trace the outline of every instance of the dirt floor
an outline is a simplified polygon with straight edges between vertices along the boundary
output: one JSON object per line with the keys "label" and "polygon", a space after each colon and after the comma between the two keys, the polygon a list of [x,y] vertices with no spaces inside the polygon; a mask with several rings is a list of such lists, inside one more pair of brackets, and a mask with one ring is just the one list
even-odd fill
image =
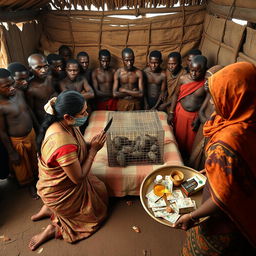
{"label": "dirt floor", "polygon": [[[39,200],[36,201],[31,198],[26,188],[19,188],[13,180],[0,181],[0,256],[27,256],[32,255],[53,256],[152,256],[169,255],[174,256],[178,255],[185,237],[185,232],[167,227],[153,220],[144,210],[138,197],[110,198],[110,208],[109,217],[99,231],[87,239],[74,244],[69,244],[61,240],[52,240],[44,244],[34,252],[30,252],[27,245],[33,235],[43,230],[50,221],[47,219],[36,222],[32,222],[29,217],[40,209],[42,202]],[[135,225],[141,229],[141,233],[136,233],[131,228]],[[11,239],[8,241],[4,241],[3,236]],[[126,203],[130,200],[133,202],[131,206]]]}

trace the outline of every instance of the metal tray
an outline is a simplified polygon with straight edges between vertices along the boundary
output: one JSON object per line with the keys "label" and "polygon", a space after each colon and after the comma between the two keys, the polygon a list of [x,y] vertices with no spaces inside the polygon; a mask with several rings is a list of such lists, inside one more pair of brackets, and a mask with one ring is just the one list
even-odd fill
{"label": "metal tray", "polygon": [[[197,175],[201,177],[201,178],[205,180],[207,179],[204,175],[193,169],[189,167],[183,166],[176,166],[170,165],[172,166],[165,166],[157,169],[145,177],[141,185],[140,190],[140,199],[144,209],[149,215],[151,217],[158,222],[165,225],[172,227],[175,225],[162,218],[158,218],[154,216],[153,212],[149,207],[148,209],[147,203],[148,199],[146,198],[146,194],[150,192],[153,188],[154,184],[154,180],[157,175],[161,175],[164,176],[169,175],[172,170],[178,170],[183,172],[184,174],[184,181],[190,178],[195,175]],[[195,200],[197,208],[201,205],[202,193],[203,190],[199,190],[194,194],[189,197],[193,200]],[[179,187],[174,187],[174,191],[176,189],[181,189],[180,185]],[[204,219],[200,219],[200,223],[206,219],[207,218],[202,218]],[[183,194],[185,197],[184,193]]]}

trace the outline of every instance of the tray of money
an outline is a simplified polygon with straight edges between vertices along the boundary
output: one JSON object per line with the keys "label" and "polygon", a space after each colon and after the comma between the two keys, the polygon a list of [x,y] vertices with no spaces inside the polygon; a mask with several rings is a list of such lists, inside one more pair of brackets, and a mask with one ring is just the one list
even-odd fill
{"label": "tray of money", "polygon": [[[174,227],[175,223],[182,214],[191,212],[201,205],[202,193],[202,189],[207,179],[204,175],[189,167],[183,166],[165,166],[155,170],[147,176],[146,176],[141,185],[140,190],[140,199],[144,209],[153,219],[162,224],[172,227]],[[173,173],[183,174],[183,181],[179,186],[173,184]],[[188,189],[192,187],[195,188],[194,184],[189,182],[195,178],[198,182],[197,187],[198,188],[200,184],[200,190],[194,189],[193,193]],[[199,221],[204,221],[205,218]],[[177,177],[177,179],[181,177]]]}

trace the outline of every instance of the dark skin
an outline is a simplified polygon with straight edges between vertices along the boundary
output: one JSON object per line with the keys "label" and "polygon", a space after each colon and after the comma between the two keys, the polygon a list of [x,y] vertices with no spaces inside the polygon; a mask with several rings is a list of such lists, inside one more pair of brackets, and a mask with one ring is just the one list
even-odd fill
{"label": "dark skin", "polygon": [[26,103],[23,96],[23,92],[14,88],[14,81],[11,77],[0,79],[0,137],[9,155],[9,159],[12,164],[16,165],[20,164],[20,157],[16,150],[14,149],[10,140],[10,137],[22,137],[27,135],[31,130],[33,126],[33,120],[30,109]]}
{"label": "dark skin", "polygon": [[20,72],[15,72],[14,76],[13,77],[15,81],[14,87],[16,87],[14,88],[20,90],[24,92],[28,89],[29,81],[29,75],[28,71],[22,71]]}
{"label": "dark skin", "polygon": [[[181,64],[178,58],[174,57],[172,57],[168,59],[167,66],[166,75],[168,71],[169,72],[173,75],[171,76],[176,76],[178,74],[182,67],[181,68]],[[164,110],[170,105],[172,101],[170,100],[165,103],[164,103],[159,106],[159,110]]]}
{"label": "dark skin", "polygon": [[64,64],[62,60],[52,60],[52,64],[50,66],[50,71],[52,78],[52,85],[54,89],[57,93],[60,93],[59,83],[61,79],[65,78],[66,74],[64,70],[63,71]]}
{"label": "dark skin", "polygon": [[147,80],[146,86],[145,109],[149,109],[148,100],[148,98],[153,98],[156,103],[155,104],[151,109],[157,109],[160,103],[164,100],[166,89],[166,76],[165,71],[162,70],[160,66],[162,61],[161,59],[154,57],[150,57],[149,59],[148,66],[144,71],[144,72],[146,76],[146,82]]}
{"label": "dark skin", "polygon": [[89,58],[86,56],[78,56],[77,60],[83,69],[84,72],[86,72],[89,66]]}
{"label": "dark skin", "polygon": [[[170,112],[168,116],[168,123],[171,124],[173,123],[174,114],[174,110],[176,106],[178,97],[180,92],[180,86],[191,82],[198,81],[202,80],[204,78],[205,74],[206,67],[200,65],[200,64],[192,62],[190,66],[190,71],[187,75],[181,76],[179,86],[178,84],[177,89],[174,94]],[[196,91],[180,100],[180,102],[182,106],[186,111],[191,112],[195,112],[199,110],[205,98],[206,94],[204,87],[202,87],[197,90]],[[200,124],[200,119],[198,118],[193,122],[192,127],[193,130],[197,130]]]}
{"label": "dark skin", "polygon": [[221,211],[219,207],[215,204],[211,198],[209,198],[196,210],[189,214],[185,214],[181,216],[175,224],[175,228],[179,228],[185,230],[185,231],[189,229],[194,226],[199,219],[200,218],[201,218],[213,215]]}
{"label": "dark skin", "polygon": [[88,83],[86,79],[80,76],[79,75],[79,68],[78,64],[68,63],[66,69],[67,77],[60,82],[60,87],[61,91],[70,90],[74,90],[79,92],[83,95],[85,99],[89,99],[94,98],[94,94],[93,90]]}
{"label": "dark skin", "polygon": [[89,70],[89,57],[87,56],[79,56],[77,59],[77,60],[81,66],[83,70],[84,71],[80,74],[83,76],[87,79],[87,81],[91,86],[92,81],[91,74],[92,72],[90,68]]}
{"label": "dark skin", "polygon": [[191,63],[193,57],[197,55],[191,54],[189,56],[188,54],[186,61],[187,67],[186,68],[189,74],[189,71]]}
{"label": "dark skin", "polygon": [[34,110],[34,112],[39,124],[43,122],[45,114],[44,107],[44,106],[48,101],[50,98],[56,95],[56,93],[52,85],[52,77],[48,76],[49,66],[45,58],[41,58],[37,56],[35,56],[31,61],[30,66],[32,71],[34,75],[34,77],[30,82],[29,88],[26,93],[26,98],[30,108]]}
{"label": "dark skin", "polygon": [[64,49],[60,51],[59,54],[64,60],[66,62],[72,57],[72,53],[70,49]]}
{"label": "dark skin", "polygon": [[52,70],[54,74],[60,74],[63,70],[63,68],[64,64],[62,60],[52,60],[52,64],[50,65],[50,69]]}
{"label": "dark skin", "polygon": [[93,87],[97,97],[99,101],[105,101],[113,97],[112,90],[113,92],[113,86],[115,70],[109,66],[111,58],[108,56],[100,56],[99,60],[100,64],[100,67],[94,70],[92,74]]}
{"label": "dark skin", "polygon": [[125,99],[142,98],[143,96],[143,76],[142,71],[133,66],[134,64],[134,55],[129,53],[124,53],[124,55],[122,56],[124,68],[119,68],[115,73],[114,77],[113,94],[114,97],[119,98]]}

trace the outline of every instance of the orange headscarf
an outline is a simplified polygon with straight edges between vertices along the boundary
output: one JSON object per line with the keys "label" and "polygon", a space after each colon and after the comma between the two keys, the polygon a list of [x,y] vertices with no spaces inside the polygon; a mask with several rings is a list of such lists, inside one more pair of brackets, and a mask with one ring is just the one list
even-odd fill
{"label": "orange headscarf", "polygon": [[[245,62],[240,62],[227,66],[209,78],[209,89],[215,106],[216,112],[212,115],[210,120],[204,125],[204,135],[210,139],[206,149],[208,154],[205,167],[211,188],[213,200],[237,225],[252,243],[256,246],[256,220],[255,216],[256,208],[256,156],[255,152],[256,138],[256,67],[252,64]],[[207,161],[210,156],[211,150],[211,146],[219,144],[227,148],[232,152],[227,158],[226,166],[220,166],[217,161]],[[220,147],[217,154],[220,159],[224,151]],[[233,165],[235,161],[239,164]]]}

